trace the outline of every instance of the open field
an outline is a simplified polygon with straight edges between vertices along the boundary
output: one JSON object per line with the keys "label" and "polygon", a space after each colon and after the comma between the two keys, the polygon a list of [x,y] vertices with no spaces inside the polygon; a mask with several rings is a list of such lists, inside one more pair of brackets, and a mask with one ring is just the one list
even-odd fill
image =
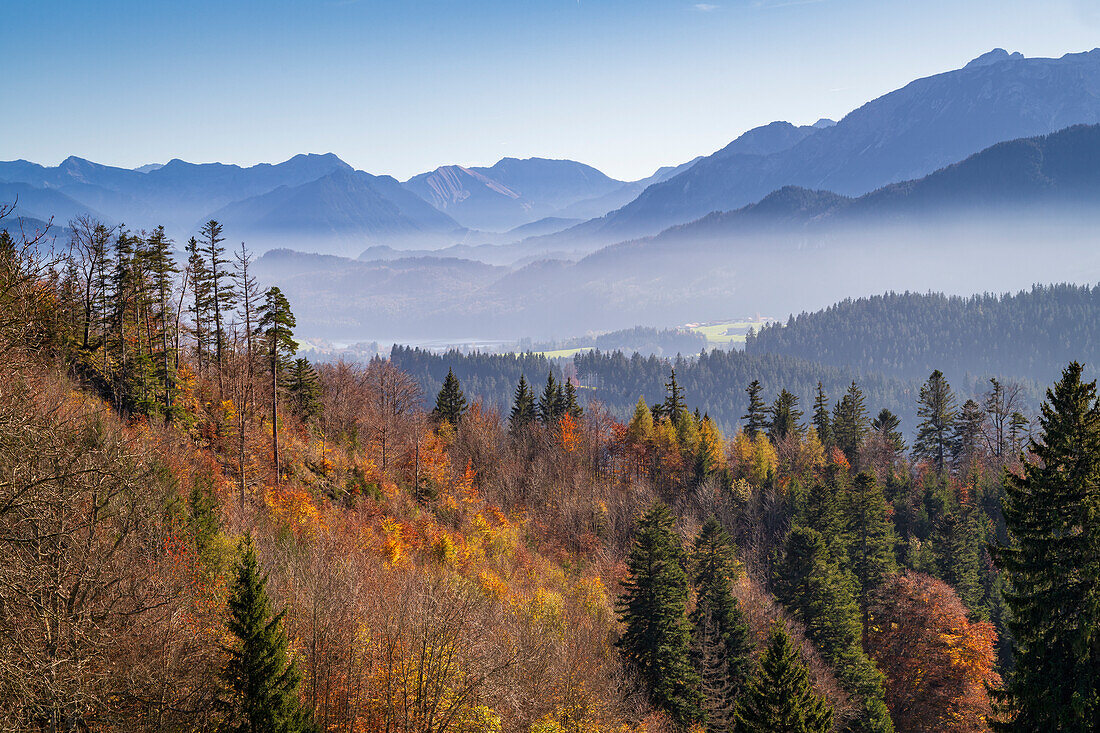
{"label": "open field", "polygon": [[745,320],[692,324],[687,324],[686,327],[704,336],[707,340],[709,345],[716,346],[729,346],[733,344],[744,344],[749,327],[758,328],[772,319],[762,318],[757,320]]}

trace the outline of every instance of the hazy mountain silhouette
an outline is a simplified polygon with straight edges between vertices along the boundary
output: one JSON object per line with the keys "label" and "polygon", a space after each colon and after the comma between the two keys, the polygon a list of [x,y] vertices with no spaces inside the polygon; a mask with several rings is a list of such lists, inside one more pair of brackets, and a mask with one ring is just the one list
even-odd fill
{"label": "hazy mountain silhouette", "polygon": [[1052,132],[1073,124],[1100,122],[1100,49],[1053,59],[1027,58],[998,49],[982,56],[961,69],[920,79],[860,107],[838,122],[776,152],[731,144],[668,180],[648,187],[638,198],[615,212],[552,236],[609,242],[654,233],[674,224],[693,220],[710,212],[736,209],[788,184],[856,196],[890,183],[919,177],[1000,141]]}

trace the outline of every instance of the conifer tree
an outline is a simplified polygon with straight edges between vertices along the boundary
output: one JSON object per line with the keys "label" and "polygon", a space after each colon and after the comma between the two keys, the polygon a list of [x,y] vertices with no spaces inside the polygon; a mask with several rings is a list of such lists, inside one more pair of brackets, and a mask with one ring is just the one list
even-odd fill
{"label": "conifer tree", "polygon": [[663,406],[663,414],[668,416],[674,425],[678,425],[682,416],[687,410],[682,388],[678,384],[676,378],[675,369],[671,369],[670,380],[665,384],[667,396]]}
{"label": "conifer tree", "polygon": [[798,409],[798,397],[783,388],[768,411],[769,418],[768,435],[775,443],[780,442],[790,434],[801,435],[805,427],[800,423],[804,413]]}
{"label": "conifer tree", "polygon": [[452,426],[457,426],[465,412],[467,404],[459,381],[450,368],[439,393],[433,413],[437,420],[449,422]]}
{"label": "conifer tree", "polygon": [[557,422],[565,413],[564,394],[554,378],[552,372],[548,374],[547,383],[542,394],[539,399],[537,407],[538,419],[544,425],[550,425]]}
{"label": "conifer tree", "polygon": [[754,379],[745,390],[748,395],[748,403],[746,412],[741,418],[744,423],[743,432],[754,440],[756,435],[767,428],[767,409],[760,395],[762,388],[759,381]]}
{"label": "conifer tree", "polygon": [[516,389],[509,421],[511,433],[516,434],[522,429],[536,420],[536,409],[534,397],[524,376],[522,375]]}
{"label": "conifer tree", "polygon": [[643,397],[639,397],[632,417],[628,425],[627,432],[628,437],[633,443],[638,444],[644,443],[652,437],[654,428],[654,422],[652,413],[647,406]]}
{"label": "conifer tree", "polygon": [[264,335],[267,366],[269,370],[271,394],[271,410],[273,454],[277,485],[281,480],[281,467],[279,453],[278,414],[278,397],[283,376],[290,366],[290,357],[297,352],[297,345],[293,338],[293,329],[296,325],[296,320],[290,308],[289,302],[278,287],[272,287],[266,291],[264,304],[259,311],[260,319],[257,326]]}
{"label": "conifer tree", "polygon": [[913,456],[932,461],[937,470],[942,473],[950,452],[950,438],[956,415],[956,404],[954,395],[942,372],[934,370],[920,390],[918,413],[919,419],[917,435],[913,448]]}
{"label": "conifer tree", "polygon": [[832,425],[833,439],[837,447],[841,449],[850,462],[854,465],[858,463],[859,451],[868,429],[868,415],[865,405],[865,398],[857,383],[853,381],[842,399],[834,408]]}
{"label": "conifer tree", "polygon": [[566,414],[575,419],[581,418],[583,414],[583,410],[578,402],[576,389],[571,380],[567,378],[564,383]]}
{"label": "conifer tree", "polygon": [[852,730],[884,733],[894,729],[884,701],[883,677],[864,652],[861,643],[861,629],[859,609],[852,595],[848,580],[831,556],[822,536],[815,530],[797,526],[788,534],[783,559],[776,571],[776,596],[806,628],[807,635],[820,651],[823,657],[836,671],[838,679],[846,691],[859,697],[862,704],[858,720],[851,726]]}
{"label": "conifer tree", "polygon": [[666,505],[658,503],[639,520],[634,541],[627,560],[628,575],[619,604],[620,618],[625,628],[617,643],[627,665],[635,671],[653,705],[666,713],[680,725],[685,726],[701,718],[699,679],[691,663],[690,654],[691,632],[686,612],[689,588],[684,566],[683,550],[674,529],[674,518]]}
{"label": "conifer tree", "polygon": [[741,733],[826,733],[832,729],[832,709],[824,698],[813,691],[807,668],[780,621],[772,623],[766,650],[757,665],[749,684],[736,709],[736,730]]}
{"label": "conifer tree", "polygon": [[153,318],[156,325],[160,352],[158,362],[158,377],[162,386],[162,397],[166,420],[171,416],[176,389],[174,364],[175,360],[171,352],[174,343],[172,301],[175,278],[180,272],[172,253],[172,242],[165,233],[164,226],[156,228],[148,240],[148,251],[155,301]]}
{"label": "conifer tree", "polygon": [[224,352],[227,346],[226,342],[225,315],[233,311],[236,295],[233,288],[232,275],[228,267],[230,262],[225,257],[224,239],[221,224],[214,219],[204,223],[200,230],[200,249],[206,261],[210,290],[210,303],[213,321],[215,358],[219,371],[219,379],[221,383],[224,364]]}
{"label": "conifer tree", "polygon": [[895,454],[902,454],[908,449],[900,428],[900,419],[890,410],[883,408],[871,422],[871,429],[881,434],[886,443]]}
{"label": "conifer tree", "polygon": [[186,249],[188,255],[187,276],[191,291],[191,303],[189,310],[191,317],[197,370],[200,376],[204,373],[204,367],[208,359],[211,336],[210,320],[211,296],[211,288],[209,270],[197,240],[193,236],[188,242]]}
{"label": "conifer tree", "polygon": [[303,419],[308,420],[315,418],[320,414],[321,406],[320,402],[321,386],[318,376],[309,361],[305,357],[300,357],[292,363],[287,382],[287,392],[294,412]]}
{"label": "conifer tree", "polygon": [[1022,731],[1092,731],[1100,715],[1100,592],[1100,415],[1095,382],[1082,382],[1082,366],[1075,361],[1065,369],[1059,382],[1047,392],[1039,420],[1041,439],[1030,442],[1036,460],[1024,463],[1022,475],[1006,474],[1004,512],[1010,543],[996,552],[997,565],[1006,573],[1007,585],[1004,596],[1011,615],[1008,622],[1015,664],[1007,678],[1001,709],[1013,719],[1003,730]]}
{"label": "conifer tree", "polygon": [[709,733],[731,731],[736,703],[751,674],[753,647],[748,626],[738,600],[733,596],[731,585],[738,571],[732,541],[716,518],[712,516],[704,524],[694,544],[693,555],[694,581],[697,591],[696,605],[690,617],[692,626],[692,660],[700,679],[706,728]]}
{"label": "conifer tree", "polygon": [[847,534],[851,539],[849,547],[849,566],[857,581],[857,598],[861,616],[862,640],[866,640],[870,625],[869,612],[873,593],[896,571],[895,549],[898,543],[892,522],[889,517],[887,502],[880,486],[871,473],[861,471],[848,486],[845,499],[845,515],[848,520]]}
{"label": "conifer tree", "polygon": [[829,410],[829,402],[821,381],[818,381],[814,404],[814,408],[812,421],[820,443],[827,448],[833,444],[833,436]]}
{"label": "conifer tree", "polygon": [[235,641],[224,650],[229,655],[221,674],[228,694],[222,701],[225,718],[222,730],[234,733],[307,733],[315,730],[308,712],[297,697],[301,676],[294,661],[288,656],[288,642],[283,626],[284,612],[274,613],[266,591],[267,576],[261,574],[251,540],[247,535],[241,544],[228,606],[229,617],[227,626]]}
{"label": "conifer tree", "polygon": [[956,471],[964,472],[971,467],[980,454],[985,416],[980,406],[972,399],[967,399],[953,424],[950,440],[951,459]]}

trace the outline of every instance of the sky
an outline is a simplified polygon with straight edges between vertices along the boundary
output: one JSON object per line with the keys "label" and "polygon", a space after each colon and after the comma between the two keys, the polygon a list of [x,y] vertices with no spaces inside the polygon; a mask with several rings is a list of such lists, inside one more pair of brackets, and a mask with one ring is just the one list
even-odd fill
{"label": "sky", "polygon": [[71,154],[124,168],[179,158],[194,162],[275,163],[302,152],[333,152],[356,168],[403,179],[445,164],[490,165],[504,156],[579,159],[618,179],[632,180],[718,149],[747,129],[779,119],[807,125],[824,116],[837,119],[865,102],[920,77],[949,70],[996,46],[1034,56],[1059,56],[1100,46],[1100,3],[1093,0],[530,0],[175,0],[4,0],[0,23],[0,95],[0,161],[21,158],[53,166]]}

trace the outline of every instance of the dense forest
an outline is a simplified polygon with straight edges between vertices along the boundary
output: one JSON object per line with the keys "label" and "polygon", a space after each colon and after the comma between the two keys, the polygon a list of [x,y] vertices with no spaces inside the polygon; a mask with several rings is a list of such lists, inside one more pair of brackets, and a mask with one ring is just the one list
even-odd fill
{"label": "dense forest", "polygon": [[[507,410],[493,409],[454,368],[445,373],[413,350],[365,363],[313,364],[296,356],[294,307],[277,288],[257,289],[246,249],[227,255],[220,224],[210,220],[179,261],[163,231],[131,232],[86,219],[71,223],[68,249],[16,232],[0,232],[0,577],[0,729],[52,731],[387,731],[449,733],[1090,730],[1100,708],[1096,548],[1100,540],[1100,403],[1076,362],[1064,367],[1035,421],[1022,414],[1020,389],[991,379],[979,399],[961,399],[938,369],[919,380],[910,401],[916,416],[914,439],[906,440],[879,384],[837,372],[800,403],[802,371],[774,369],[775,387],[752,379],[743,390],[715,381],[688,388],[684,362],[622,420],[584,396],[580,375],[554,373],[544,361],[501,361],[496,380],[519,374]],[[740,407],[741,428],[724,432],[702,406],[715,390]],[[401,362],[441,383],[427,396]]]}
{"label": "dense forest", "polygon": [[778,354],[797,357],[833,366],[854,368],[907,379],[921,378],[937,367],[949,375],[984,377],[1000,375],[1047,384],[1054,380],[1067,362],[1079,358],[1093,374],[1100,359],[1100,287],[1060,284],[1034,287],[1029,291],[1001,295],[987,294],[964,297],[939,294],[895,293],[844,301],[823,310],[790,317],[786,324],[768,324],[746,339],[747,354]]}

